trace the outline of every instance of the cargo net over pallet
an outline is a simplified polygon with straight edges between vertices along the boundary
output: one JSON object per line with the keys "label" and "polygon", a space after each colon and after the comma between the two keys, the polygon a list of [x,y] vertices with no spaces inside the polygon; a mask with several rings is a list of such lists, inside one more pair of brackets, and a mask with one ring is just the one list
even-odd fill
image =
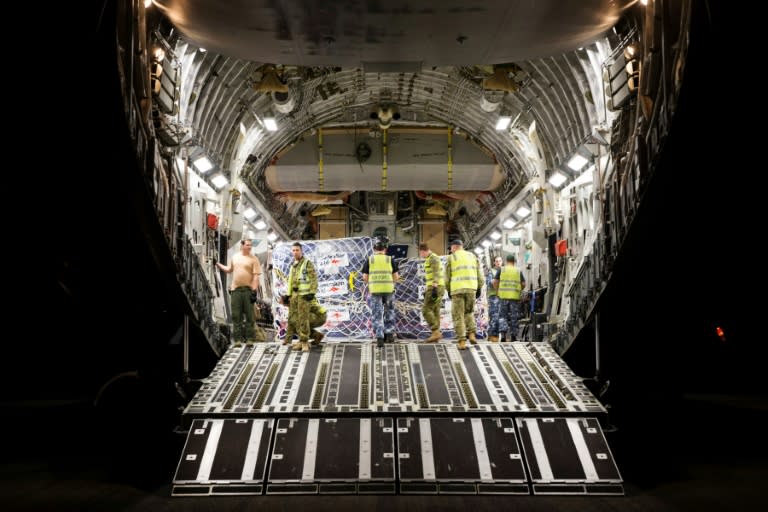
{"label": "cargo net over pallet", "polygon": [[[373,254],[373,239],[369,237],[340,239],[301,242],[304,256],[314,264],[318,279],[317,299],[327,312],[327,321],[320,329],[326,332],[328,338],[337,341],[374,339],[367,283],[363,281],[361,270],[366,259]],[[431,332],[421,313],[425,288],[423,262],[421,258],[406,258],[398,261],[400,281],[395,285],[396,336],[401,339],[418,339],[427,337]],[[292,257],[290,241],[276,244],[272,257],[272,279],[274,320],[278,339],[284,339],[287,323],[288,308],[279,303],[280,296],[288,294],[288,278]],[[454,336],[450,298],[447,293],[441,299],[441,329],[443,336],[449,338]],[[484,338],[488,323],[484,289],[483,294],[476,304],[475,311],[478,337]],[[443,255],[442,260],[445,266],[447,257]]]}

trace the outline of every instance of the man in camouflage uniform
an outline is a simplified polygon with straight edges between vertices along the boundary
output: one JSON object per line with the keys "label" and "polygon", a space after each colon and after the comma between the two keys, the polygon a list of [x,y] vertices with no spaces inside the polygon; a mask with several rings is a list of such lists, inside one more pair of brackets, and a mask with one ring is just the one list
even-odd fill
{"label": "man in camouflage uniform", "polygon": [[442,263],[439,256],[432,252],[426,243],[419,244],[419,253],[420,257],[424,258],[425,281],[424,300],[422,310],[424,318],[431,330],[431,336],[424,341],[430,343],[439,341],[441,338],[440,323],[440,312],[441,300],[445,291],[445,283],[443,274]]}
{"label": "man in camouflage uniform", "polygon": [[476,338],[476,324],[474,316],[475,299],[479,297],[482,289],[483,279],[479,264],[475,255],[463,249],[463,242],[459,240],[453,240],[450,247],[452,252],[445,267],[446,284],[452,300],[452,317],[455,331],[458,342],[458,349],[462,350],[466,349],[466,342],[467,336],[473,345],[477,343]]}
{"label": "man in camouflage uniform", "polygon": [[[327,319],[327,311],[315,298],[311,302],[310,306],[309,321],[311,344],[313,346],[319,345],[324,336],[324,334],[316,330],[316,328],[324,325]],[[296,314],[291,314],[296,308],[292,310],[289,306],[291,298],[287,295],[281,298],[281,303],[289,308],[289,312],[285,337],[283,344],[286,345],[291,344],[294,336],[298,332],[296,318]],[[301,348],[300,342],[296,348],[295,349]]]}
{"label": "man in camouflage uniform", "polygon": [[[316,272],[313,263],[303,256],[303,250],[300,243],[295,242],[292,246],[293,261],[290,268],[288,283],[289,296],[288,331],[285,338],[288,343],[292,340],[294,329],[300,340],[291,347],[295,350],[309,351],[309,336],[312,331],[311,324],[312,308],[317,291],[318,283]],[[320,338],[315,337],[315,341],[319,343]]]}

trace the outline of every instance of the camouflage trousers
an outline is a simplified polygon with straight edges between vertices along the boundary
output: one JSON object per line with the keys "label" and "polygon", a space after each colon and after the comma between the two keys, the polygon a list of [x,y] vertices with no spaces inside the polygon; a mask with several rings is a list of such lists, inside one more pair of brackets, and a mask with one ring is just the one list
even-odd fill
{"label": "camouflage trousers", "polygon": [[294,294],[290,297],[288,319],[285,340],[290,341],[294,335],[298,335],[300,341],[307,342],[309,338],[318,332],[314,329],[323,325],[327,319],[327,312],[316,300],[306,301],[297,294]]}
{"label": "camouflage trousers", "polygon": [[452,306],[452,318],[454,325],[454,330],[458,341],[466,340],[467,334],[476,332],[476,324],[474,316],[475,296],[475,291],[463,292],[451,294]]}
{"label": "camouflage trousers", "polygon": [[445,290],[442,286],[437,288],[437,298],[433,299],[431,294],[432,288],[428,286],[425,288],[424,297],[424,302],[422,308],[422,313],[425,321],[429,326],[431,331],[439,330],[440,326],[440,310]]}
{"label": "camouflage trousers", "polygon": [[507,341],[514,341],[517,336],[520,304],[519,300],[505,299],[500,300],[499,327],[499,332],[502,333],[507,332]]}
{"label": "camouflage trousers", "polygon": [[395,330],[395,321],[394,294],[385,293],[383,294],[371,294],[369,300],[372,316],[372,324],[375,338],[380,339],[384,338],[384,334],[394,334]]}
{"label": "camouflage trousers", "polygon": [[500,300],[498,296],[488,296],[488,312],[489,316],[488,335],[491,336],[498,336],[499,332],[499,314]]}

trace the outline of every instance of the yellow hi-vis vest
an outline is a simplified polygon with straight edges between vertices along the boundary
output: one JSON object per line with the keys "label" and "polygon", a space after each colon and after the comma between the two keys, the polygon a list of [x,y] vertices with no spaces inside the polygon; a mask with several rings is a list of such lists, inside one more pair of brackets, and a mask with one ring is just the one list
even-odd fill
{"label": "yellow hi-vis vest", "polygon": [[393,272],[390,256],[383,254],[375,254],[369,257],[369,276],[368,281],[370,293],[375,294],[393,293],[394,289]]}
{"label": "yellow hi-vis vest", "polygon": [[436,254],[432,253],[426,258],[424,266],[426,286],[431,287],[436,281],[439,287],[445,287],[445,281],[443,273],[442,264],[440,259]]}
{"label": "yellow hi-vis vest", "polygon": [[[291,265],[290,269],[288,282],[289,286],[289,294],[295,293],[293,289],[298,286],[298,295],[306,295],[310,293],[310,283],[308,279],[306,267],[308,259],[302,257],[298,265]],[[297,275],[294,275],[294,269],[297,269]]]}
{"label": "yellow hi-vis vest", "polygon": [[513,266],[506,265],[501,269],[499,281],[498,295],[500,299],[506,299],[519,300],[521,293],[521,275],[519,270]]}
{"label": "yellow hi-vis vest", "polygon": [[457,251],[451,255],[449,263],[451,266],[451,275],[450,288],[452,293],[457,290],[466,289],[477,290],[479,286],[477,272],[477,259],[471,254],[463,249]]}

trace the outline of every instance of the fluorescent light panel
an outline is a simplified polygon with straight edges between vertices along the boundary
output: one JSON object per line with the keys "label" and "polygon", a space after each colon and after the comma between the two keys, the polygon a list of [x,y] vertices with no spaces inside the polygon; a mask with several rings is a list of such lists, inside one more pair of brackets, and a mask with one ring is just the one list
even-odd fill
{"label": "fluorescent light panel", "polygon": [[567,163],[568,167],[575,171],[581,170],[588,160],[580,154],[575,154]]}
{"label": "fluorescent light panel", "polygon": [[273,118],[264,118],[264,125],[267,130],[272,132],[277,131],[278,127],[277,126],[276,120]]}
{"label": "fluorescent light panel", "polygon": [[551,185],[555,187],[559,187],[567,181],[567,177],[562,173],[556,170],[550,177],[548,181]]}
{"label": "fluorescent light panel", "polygon": [[229,181],[225,176],[221,174],[214,175],[211,179],[212,184],[218,189],[222,188],[223,187],[229,183]]}
{"label": "fluorescent light panel", "polygon": [[497,131],[501,131],[506,130],[509,126],[511,122],[511,117],[507,116],[501,116],[497,121],[495,128]]}
{"label": "fluorescent light panel", "polygon": [[201,156],[193,162],[193,166],[201,173],[204,174],[210,171],[213,167],[213,165],[209,159],[205,156]]}

